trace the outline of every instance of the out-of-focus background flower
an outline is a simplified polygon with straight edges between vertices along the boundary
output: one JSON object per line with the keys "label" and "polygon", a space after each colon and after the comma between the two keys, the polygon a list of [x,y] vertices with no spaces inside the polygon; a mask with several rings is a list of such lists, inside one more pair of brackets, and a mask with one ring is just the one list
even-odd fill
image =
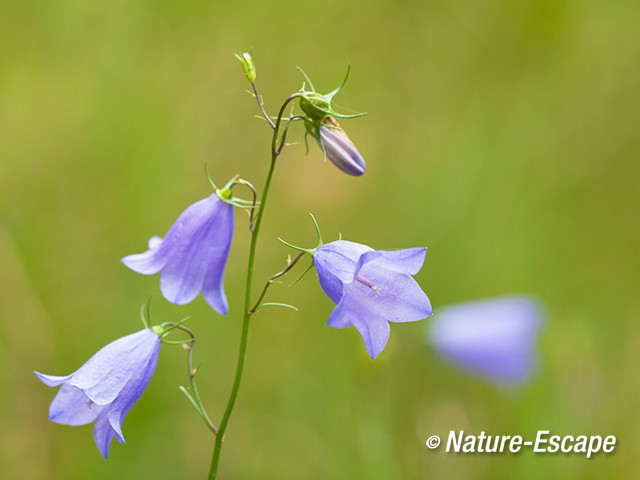
{"label": "out-of-focus background flower", "polygon": [[[238,172],[259,186],[266,172],[270,132],[264,122],[251,117],[257,112],[234,52],[252,48],[258,71],[257,83],[270,113],[302,83],[295,66],[300,64],[324,93],[338,86],[350,61],[353,75],[335,102],[342,112],[369,111],[365,118],[341,122],[368,163],[367,173],[358,179],[342,174],[313,147],[306,157],[304,143],[289,148],[280,160],[263,229],[256,285],[283,267],[287,251],[275,238],[313,247],[316,238],[307,211],[316,214],[327,242],[339,236],[383,249],[429,246],[425,266],[416,278],[432,299],[434,311],[447,304],[514,293],[528,293],[543,299],[547,316],[540,344],[542,363],[527,385],[505,390],[452,367],[426,347],[426,322],[393,325],[388,348],[372,363],[356,330],[333,330],[324,324],[333,306],[311,274],[295,287],[274,286],[269,299],[298,305],[300,312],[265,308],[254,318],[244,381],[223,451],[220,478],[249,479],[367,479],[634,478],[638,473],[640,326],[639,284],[640,118],[640,11],[634,1],[448,2],[301,2],[49,1],[4,1],[0,7],[0,341],[0,462],[4,478],[33,479],[204,478],[213,440],[176,386],[187,383],[184,350],[163,347],[155,377],[124,423],[125,445],[115,444],[106,464],[91,439],[91,427],[62,427],[46,420],[53,392],[38,381],[32,370],[64,375],[74,371],[103,344],[139,329],[139,307],[153,291],[152,320],[156,323],[192,316],[201,392],[214,419],[220,418],[230,387],[240,327],[240,306],[248,243],[246,216],[240,211],[225,282],[231,308],[228,318],[215,314],[201,298],[187,307],[170,306],[159,294],[158,278],[133,274],[118,261],[123,255],[143,251],[151,234],[163,235],[183,208],[211,193],[203,172],[204,162],[219,185]],[[617,435],[617,452],[588,460],[576,455],[448,455],[425,448],[426,438],[453,430],[531,436],[540,428],[562,435]],[[288,139],[302,141],[302,127]]]}

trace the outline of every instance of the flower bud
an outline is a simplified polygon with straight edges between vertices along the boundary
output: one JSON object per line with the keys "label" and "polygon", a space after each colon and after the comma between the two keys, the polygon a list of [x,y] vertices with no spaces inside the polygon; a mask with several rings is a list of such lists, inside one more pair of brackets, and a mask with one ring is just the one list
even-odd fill
{"label": "flower bud", "polygon": [[256,71],[254,63],[251,55],[247,52],[244,52],[240,54],[235,54],[235,56],[241,63],[246,77],[249,82],[254,83],[256,79]]}
{"label": "flower bud", "polygon": [[340,127],[339,123],[332,117],[325,117],[323,121],[324,125],[320,125],[320,139],[315,136],[317,143],[324,152],[327,158],[342,171],[348,174],[356,176],[362,175],[366,169],[366,164],[362,156],[344,131]]}

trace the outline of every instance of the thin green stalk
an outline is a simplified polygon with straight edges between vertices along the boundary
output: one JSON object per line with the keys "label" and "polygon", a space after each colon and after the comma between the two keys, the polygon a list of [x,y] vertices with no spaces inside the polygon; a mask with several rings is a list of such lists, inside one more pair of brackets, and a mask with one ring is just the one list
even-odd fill
{"label": "thin green stalk", "polygon": [[287,98],[281,107],[273,129],[273,133],[271,149],[271,162],[263,190],[260,204],[253,227],[249,253],[245,293],[245,298],[242,328],[235,377],[226,408],[216,436],[208,479],[212,480],[216,478],[223,441],[228,422],[232,412],[239,389],[242,377],[247,347],[251,312],[251,295],[256,249],[258,237],[271,182],[277,158],[282,150],[277,148],[278,135],[283,114],[286,107],[291,101],[300,96],[300,94],[293,94]]}
{"label": "thin green stalk", "polygon": [[267,282],[254,306],[250,309],[250,314],[256,313],[261,305],[261,303],[266,294],[268,289],[274,280],[284,275],[290,271],[296,264],[299,260],[306,253],[302,252],[297,255],[292,262],[289,258],[289,263],[286,268],[279,272],[273,275]]}
{"label": "thin green stalk", "polygon": [[189,341],[187,363],[190,382],[193,394],[191,394],[181,386],[180,389],[188,398],[196,409],[207,426],[212,432],[217,435],[218,431],[209,417],[205,409],[200,396],[195,377],[197,372],[197,370],[193,368],[193,355],[195,343],[195,334],[188,328],[180,324],[176,324],[171,322],[167,322],[163,325],[168,325],[180,330],[188,334],[190,338]]}

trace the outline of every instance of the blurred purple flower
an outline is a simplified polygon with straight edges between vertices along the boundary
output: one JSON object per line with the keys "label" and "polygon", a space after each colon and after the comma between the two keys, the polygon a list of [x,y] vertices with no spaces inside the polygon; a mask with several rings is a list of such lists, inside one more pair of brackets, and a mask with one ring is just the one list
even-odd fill
{"label": "blurred purple flower", "polygon": [[376,251],[364,245],[347,241],[339,240],[319,247],[312,256],[323,291],[337,304],[326,323],[335,328],[347,328],[352,325],[358,330],[362,337],[369,355],[374,359],[384,349],[390,334],[389,322],[407,322],[420,320],[432,315],[431,306],[428,298],[417,283],[411,276],[417,274],[424,263],[426,248],[416,248],[393,251]]}
{"label": "blurred purple flower", "polygon": [[362,175],[366,169],[365,161],[355,146],[333,117],[325,117],[324,122],[334,128],[331,128],[321,125],[319,130],[320,132],[321,141],[314,136],[320,148],[324,150],[327,158],[342,171],[348,174],[356,176]]}
{"label": "blurred purple flower", "polygon": [[90,358],[85,364],[72,374],[65,376],[55,376],[34,372],[42,382],[51,387],[62,386],[50,405],[48,418],[55,423],[74,426],[87,424],[95,421],[94,432],[94,439],[103,457],[107,459],[110,445],[115,435],[119,442],[124,443],[122,424],[126,415],[145,390],[155,370],[161,343],[159,336],[152,329],[145,329],[109,343]]}
{"label": "blurred purple flower", "polygon": [[149,249],[143,253],[126,256],[121,260],[128,268],[145,275],[154,274],[161,271],[160,285],[163,295],[169,302],[179,305],[187,304],[194,300],[201,291],[207,303],[217,312],[224,315],[228,314],[228,304],[223,285],[224,271],[233,235],[234,225],[233,206],[221,200],[214,194],[189,206],[178,218],[169,230],[164,238],[154,237],[149,241]]}
{"label": "blurred purple flower", "polygon": [[525,381],[530,375],[537,361],[535,343],[541,323],[542,313],[539,303],[528,297],[506,297],[453,305],[441,308],[428,329],[430,340],[441,354],[450,361],[468,370],[485,376],[498,383]]}

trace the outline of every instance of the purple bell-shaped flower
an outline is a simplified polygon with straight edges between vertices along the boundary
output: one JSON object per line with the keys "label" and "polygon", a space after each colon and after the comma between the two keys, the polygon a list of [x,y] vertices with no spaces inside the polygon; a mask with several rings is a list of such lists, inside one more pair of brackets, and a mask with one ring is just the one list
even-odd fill
{"label": "purple bell-shaped flower", "polygon": [[228,314],[228,303],[223,286],[224,272],[234,231],[234,217],[232,204],[220,200],[214,192],[208,197],[189,206],[178,218],[169,230],[164,238],[154,237],[149,241],[149,249],[143,253],[126,256],[121,260],[127,267],[139,273],[148,275],[160,272],[160,285],[163,296],[170,302],[179,305],[187,304],[194,300],[201,291],[207,303],[217,312],[224,315]]}
{"label": "purple bell-shaped flower", "polygon": [[362,336],[368,353],[373,358],[380,354],[389,339],[390,331],[389,322],[409,322],[424,319],[432,314],[430,301],[412,276],[418,273],[424,263],[426,248],[415,248],[393,251],[376,251],[367,246],[352,242],[339,240],[321,246],[314,251],[313,259],[321,285],[325,293],[337,304],[326,323],[335,328],[347,328],[353,325]]}
{"label": "purple bell-shaped flower", "polygon": [[155,370],[161,341],[157,333],[148,328],[114,341],[102,348],[74,373],[66,376],[55,376],[34,372],[42,382],[51,387],[61,386],[49,407],[49,419],[56,423],[73,426],[84,425],[95,421],[94,440],[104,458],[107,459],[110,445],[115,436],[120,443],[124,443],[122,424],[126,415],[145,390]]}
{"label": "purple bell-shaped flower", "polygon": [[538,361],[535,345],[541,323],[542,311],[538,302],[528,297],[505,297],[500,298],[457,304],[439,309],[429,328],[429,338],[440,354],[453,363],[467,370],[489,378],[498,383],[526,381]]}

